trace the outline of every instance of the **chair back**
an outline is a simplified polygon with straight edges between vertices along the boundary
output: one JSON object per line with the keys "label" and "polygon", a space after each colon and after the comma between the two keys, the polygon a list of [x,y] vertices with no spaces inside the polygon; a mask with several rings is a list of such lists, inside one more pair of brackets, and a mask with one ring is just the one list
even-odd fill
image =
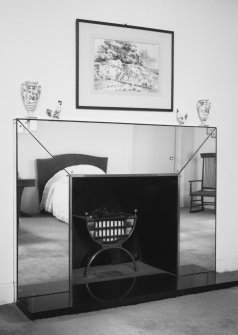
{"label": "chair back", "polygon": [[215,190],[216,188],[216,153],[202,153],[201,156],[202,160],[203,159],[202,178],[202,189]]}

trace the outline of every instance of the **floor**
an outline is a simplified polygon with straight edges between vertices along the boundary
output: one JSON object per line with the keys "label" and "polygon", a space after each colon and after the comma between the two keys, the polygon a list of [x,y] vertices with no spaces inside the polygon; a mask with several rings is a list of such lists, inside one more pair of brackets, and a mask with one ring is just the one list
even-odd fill
{"label": "floor", "polygon": [[0,335],[41,335],[45,334],[56,335],[119,335],[123,334],[128,335],[238,335],[238,287],[232,288],[202,293],[135,305],[115,308],[94,312],[56,317],[47,319],[40,319],[35,321],[31,321],[24,316],[22,312],[13,305],[6,305],[0,306]]}

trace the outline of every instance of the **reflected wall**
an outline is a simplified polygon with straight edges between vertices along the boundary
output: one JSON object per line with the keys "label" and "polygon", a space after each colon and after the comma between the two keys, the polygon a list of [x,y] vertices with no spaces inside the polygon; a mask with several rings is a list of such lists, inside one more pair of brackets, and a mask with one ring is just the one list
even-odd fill
{"label": "reflected wall", "polygon": [[213,206],[207,206],[203,212],[195,213],[190,213],[190,207],[189,180],[201,178],[202,168],[201,153],[210,152],[216,153],[216,138],[212,137],[206,127],[189,127],[84,122],[55,120],[36,120],[18,119],[16,122],[17,144],[18,236],[18,297],[24,297],[69,291],[71,278],[70,251],[70,221],[60,219],[52,213],[41,209],[42,195],[39,191],[39,174],[37,162],[41,159],[53,159],[56,164],[61,163],[57,159],[58,155],[73,154],[107,158],[106,174],[179,174],[179,219],[178,253],[179,257],[178,270],[181,275],[215,270],[215,228],[216,214]]}

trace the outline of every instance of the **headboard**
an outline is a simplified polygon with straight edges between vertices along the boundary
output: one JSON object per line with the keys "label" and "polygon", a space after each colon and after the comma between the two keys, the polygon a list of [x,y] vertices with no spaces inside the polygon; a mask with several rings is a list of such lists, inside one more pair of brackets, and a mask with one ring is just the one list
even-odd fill
{"label": "headboard", "polygon": [[107,172],[107,167],[108,157],[100,157],[82,154],[60,154],[62,155],[57,155],[51,158],[41,159],[37,159],[36,162],[38,181],[39,197],[41,199],[46,182],[57,172],[69,166],[78,165],[92,165],[97,167],[101,169],[105,172]]}

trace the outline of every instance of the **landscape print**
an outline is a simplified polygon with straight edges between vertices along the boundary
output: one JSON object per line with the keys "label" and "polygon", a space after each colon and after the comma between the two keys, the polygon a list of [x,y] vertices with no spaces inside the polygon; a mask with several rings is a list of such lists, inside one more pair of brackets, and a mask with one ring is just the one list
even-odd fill
{"label": "landscape print", "polygon": [[159,93],[159,46],[155,44],[150,44],[108,39],[95,39],[94,48],[95,52],[94,59],[94,89],[98,91],[109,91],[129,93],[133,92],[144,93]]}

